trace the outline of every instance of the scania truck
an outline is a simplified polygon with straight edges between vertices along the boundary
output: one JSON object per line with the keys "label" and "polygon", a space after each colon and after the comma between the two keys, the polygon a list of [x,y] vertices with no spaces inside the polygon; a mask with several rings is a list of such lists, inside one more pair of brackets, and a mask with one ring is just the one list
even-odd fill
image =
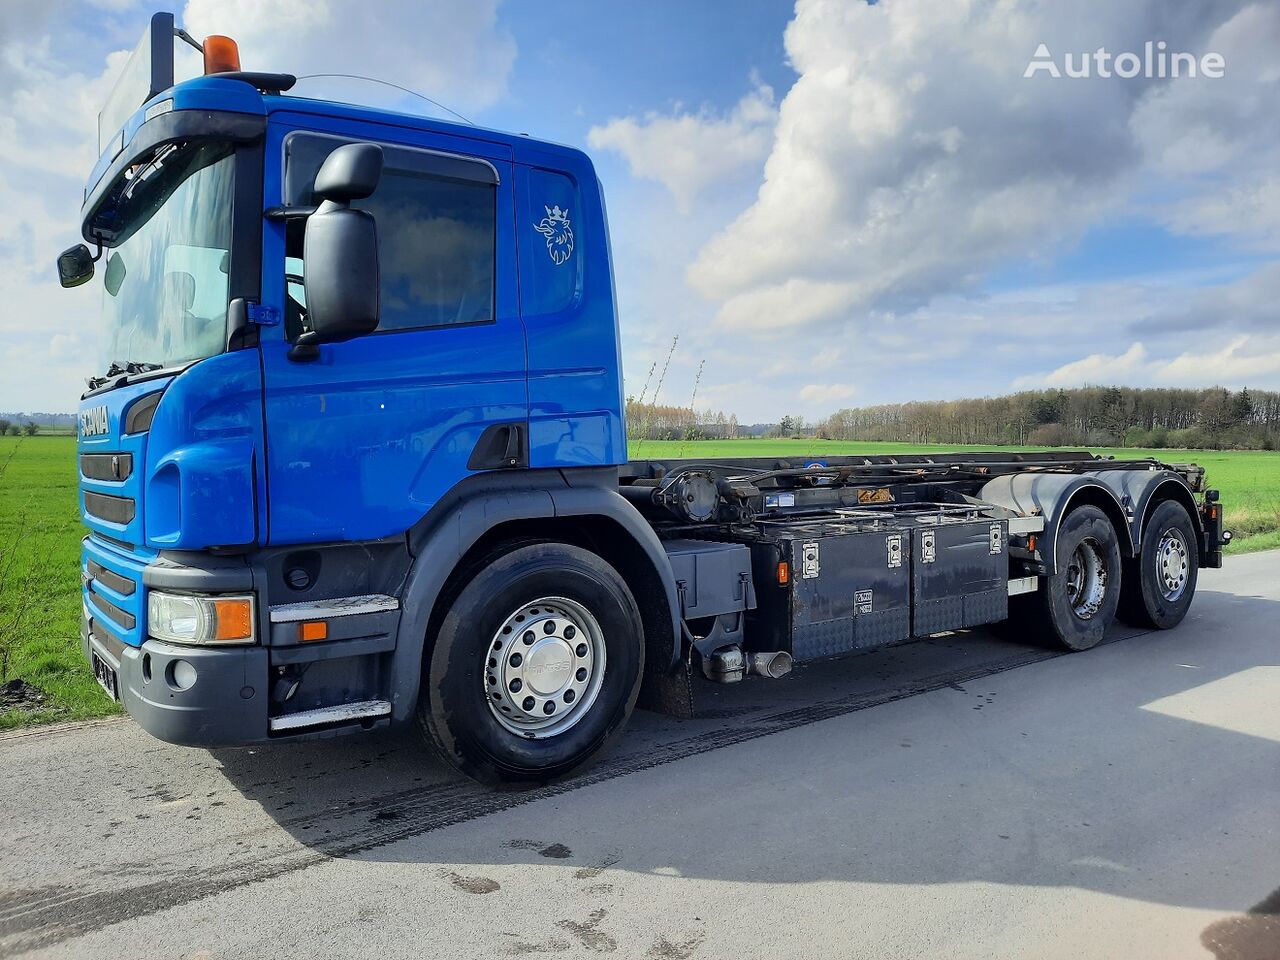
{"label": "scania truck", "polygon": [[[639,704],[688,716],[702,684],[781,679],[793,664],[847,655],[913,639],[1003,622],[1014,636],[1081,651],[1098,644],[1116,614],[1149,628],[1173,628],[1186,616],[1201,568],[1222,565],[1222,507],[1199,467],[1064,451],[628,461],[618,319],[604,196],[590,159],[577,149],[457,123],[290,95],[294,76],[241,71],[235,42],[220,36],[198,42],[157,13],[99,117],[101,155],[86,184],[78,244],[59,257],[60,282],[71,287],[102,273],[102,361],[79,405],[84,654],[101,684],[145,730],[168,742],[206,747],[272,743],[414,724],[444,760],[483,782],[535,783],[566,776],[601,754]],[[175,43],[200,49],[204,75],[174,83]]]}

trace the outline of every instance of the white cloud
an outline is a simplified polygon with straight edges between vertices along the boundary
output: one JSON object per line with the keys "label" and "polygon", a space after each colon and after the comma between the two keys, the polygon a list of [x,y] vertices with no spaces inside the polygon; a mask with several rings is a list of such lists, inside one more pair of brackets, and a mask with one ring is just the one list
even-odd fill
{"label": "white cloud", "polygon": [[807,384],[800,389],[798,394],[801,400],[808,404],[826,407],[849,400],[857,394],[857,388],[849,384],[839,383],[828,383],[824,384]]}
{"label": "white cloud", "polygon": [[671,114],[649,113],[642,118],[631,117],[615,118],[588,131],[588,144],[596,150],[615,150],[625,158],[633,175],[662,183],[671,193],[681,213],[689,213],[695,198],[708,186],[759,164],[768,152],[772,130],[777,117],[772,88],[760,82],[725,115],[705,108],[696,112],[683,112],[677,107]]}
{"label": "white cloud", "polygon": [[1275,64],[1274,52],[1280,45],[1280,7],[1255,3],[1239,11],[1214,31],[1205,42],[1205,48],[1220,53],[1228,66],[1224,78],[1211,82],[1167,84],[1153,91],[1138,104],[1130,124],[1145,154],[1147,165],[1168,179],[1182,198],[1170,208],[1157,213],[1177,233],[1233,236],[1252,246],[1275,249],[1280,243],[1280,146],[1275,119],[1275,104],[1280,101],[1280,67]]}
{"label": "white cloud", "polygon": [[1271,386],[1280,382],[1280,337],[1245,336],[1237,336],[1219,350],[1185,352],[1155,369],[1153,378],[1166,385],[1187,385],[1221,384],[1232,386]]}
{"label": "white cloud", "polygon": [[1136,375],[1141,375],[1145,380],[1148,364],[1146,347],[1141,343],[1136,341],[1128,350],[1117,356],[1098,353],[1067,363],[1045,375],[1019,378],[1014,385],[1021,388],[1069,387],[1093,384],[1133,384]]}
{"label": "white cloud", "polygon": [[[800,77],[784,99],[757,199],[704,248],[688,272],[692,285],[717,305],[720,324],[747,330],[829,324],[876,309],[911,311],[939,295],[974,288],[991,268],[1007,259],[1052,254],[1108,213],[1116,211],[1144,182],[1148,157],[1157,155],[1146,127],[1134,122],[1137,109],[1158,86],[1152,81],[1023,79],[1023,69],[1040,42],[1050,40],[1055,50],[1140,49],[1147,38],[1166,38],[1171,49],[1202,49],[1242,4],[1203,5],[1199,0],[1046,4],[938,0],[870,5],[839,0],[799,0],[785,39],[787,52]],[[1271,47],[1261,44],[1229,61],[1228,74],[1271,75]],[[1259,111],[1269,110],[1275,99],[1259,101]]]}
{"label": "white cloud", "polygon": [[[503,96],[516,54],[516,41],[497,22],[498,0],[474,0],[458,4],[426,3],[372,4],[353,0],[188,0],[180,21],[196,38],[217,33],[234,37],[240,46],[242,66],[248,70],[289,72],[301,76],[312,74],[353,74],[396,83],[463,111],[491,105]],[[328,81],[311,81],[311,92],[357,88]],[[361,97],[377,92],[361,89]]]}
{"label": "white cloud", "polygon": [[1154,385],[1189,388],[1218,385],[1236,388],[1248,386],[1274,388],[1280,384],[1280,336],[1238,335],[1219,349],[1192,349],[1167,358],[1152,358],[1142,343],[1136,342],[1120,355],[1095,354],[1067,363],[1046,374],[1022,377],[1014,382],[1016,388],[1071,387],[1090,385]]}

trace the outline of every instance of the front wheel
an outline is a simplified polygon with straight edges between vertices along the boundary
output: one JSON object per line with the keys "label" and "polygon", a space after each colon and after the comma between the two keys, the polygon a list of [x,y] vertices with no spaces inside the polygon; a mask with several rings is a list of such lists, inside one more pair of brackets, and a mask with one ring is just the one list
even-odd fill
{"label": "front wheel", "polygon": [[615,569],[593,553],[567,544],[541,543],[517,547],[482,567],[457,595],[442,621],[424,673],[418,711],[421,728],[438,753],[464,773],[485,783],[542,783],[576,771],[595,758],[624,727],[635,705],[643,668],[643,638],[636,601]]}
{"label": "front wheel", "polygon": [[1198,577],[1198,541],[1194,524],[1185,507],[1172,500],[1159,503],[1144,528],[1142,548],[1138,556],[1126,562],[1124,587],[1122,591],[1119,612],[1122,619],[1135,626],[1153,629],[1170,629],[1183,621],[1193,597]]}

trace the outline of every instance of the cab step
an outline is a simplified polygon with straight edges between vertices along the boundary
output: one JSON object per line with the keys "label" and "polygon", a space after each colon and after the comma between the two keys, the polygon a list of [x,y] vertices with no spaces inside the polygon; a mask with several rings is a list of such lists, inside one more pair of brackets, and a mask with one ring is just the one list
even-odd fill
{"label": "cab step", "polygon": [[313,709],[271,718],[268,725],[272,732],[296,730],[325,725],[387,716],[391,714],[392,707],[390,701],[380,700],[370,700]]}

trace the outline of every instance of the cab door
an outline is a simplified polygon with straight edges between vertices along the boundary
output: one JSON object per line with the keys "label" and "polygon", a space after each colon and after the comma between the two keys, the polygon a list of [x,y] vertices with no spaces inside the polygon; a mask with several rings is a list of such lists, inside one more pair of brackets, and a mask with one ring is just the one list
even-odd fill
{"label": "cab door", "polygon": [[263,304],[276,310],[277,323],[262,330],[270,544],[363,540],[400,534],[421,518],[449,488],[468,475],[483,434],[486,448],[509,434],[515,442],[527,437],[527,345],[518,307],[510,150],[506,145],[404,128],[343,122],[341,132],[316,117],[276,115],[268,136],[268,155],[278,158],[279,170],[268,170],[267,206],[309,204],[316,171],[330,151],[345,143],[366,139],[384,146],[385,170],[375,195],[353,204],[374,214],[377,225],[381,283],[379,328],[372,334],[344,343],[321,345],[319,359],[299,362],[288,357],[291,342],[306,325],[302,236],[306,221],[267,222],[264,246]]}

